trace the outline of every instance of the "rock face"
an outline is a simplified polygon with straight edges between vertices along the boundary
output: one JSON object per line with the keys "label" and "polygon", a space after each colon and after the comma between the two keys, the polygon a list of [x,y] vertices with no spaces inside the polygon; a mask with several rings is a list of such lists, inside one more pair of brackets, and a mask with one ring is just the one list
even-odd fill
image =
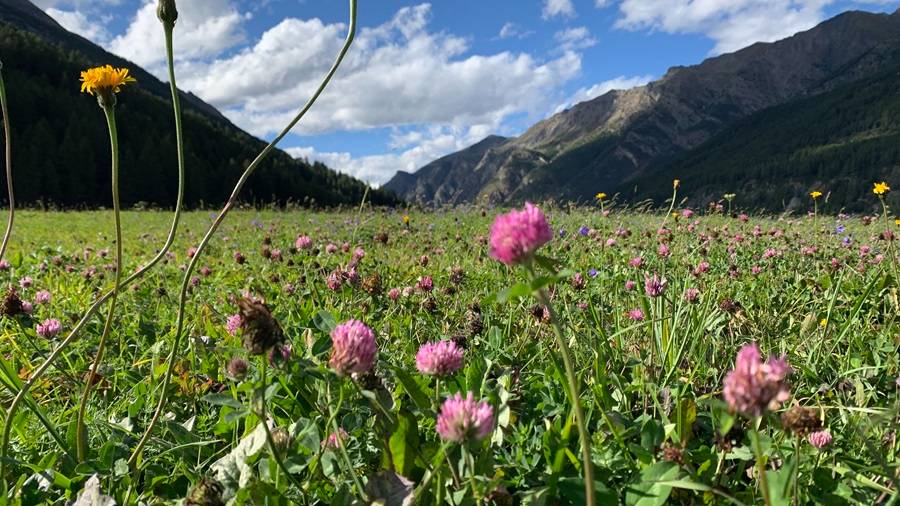
{"label": "rock face", "polygon": [[400,173],[384,186],[407,200],[421,204],[438,205],[469,203],[501,204],[549,197],[586,201],[597,192],[623,188],[652,168],[666,163],[700,145],[739,120],[770,107],[824,93],[880,72],[893,59],[892,50],[900,45],[900,10],[890,15],[848,11],[811,29],[775,43],[758,43],[733,53],[711,58],[696,66],[671,68],[663,78],[644,86],[624,91],[612,91],[541,121],[515,139],[488,138],[476,145],[427,165],[414,174]]}

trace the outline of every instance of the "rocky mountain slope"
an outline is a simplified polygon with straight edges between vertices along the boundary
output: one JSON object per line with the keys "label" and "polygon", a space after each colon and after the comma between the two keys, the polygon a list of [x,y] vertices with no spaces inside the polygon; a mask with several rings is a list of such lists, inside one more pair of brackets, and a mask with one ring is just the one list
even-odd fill
{"label": "rocky mountain slope", "polygon": [[423,204],[439,205],[475,202],[496,204],[551,197],[586,202],[597,192],[629,187],[636,180],[652,186],[652,180],[639,179],[708,141],[737,122],[763,110],[832,91],[884,71],[894,60],[894,49],[900,45],[900,10],[891,15],[856,12],[843,13],[811,29],[775,43],[758,43],[733,53],[711,58],[696,66],[671,68],[662,79],[628,91],[613,91],[564,111],[534,125],[520,136],[489,147],[476,162],[458,152],[442,160],[455,159],[456,163],[431,164],[415,174],[400,174],[384,186],[405,198]]}

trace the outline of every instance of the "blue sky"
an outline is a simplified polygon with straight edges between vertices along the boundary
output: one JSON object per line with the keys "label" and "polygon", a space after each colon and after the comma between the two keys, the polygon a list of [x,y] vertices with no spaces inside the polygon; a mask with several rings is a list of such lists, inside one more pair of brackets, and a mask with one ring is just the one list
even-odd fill
{"label": "blue sky", "polygon": [[[471,144],[490,134],[518,135],[530,125],[574,103],[590,99],[610,90],[637,86],[662,76],[670,66],[696,64],[708,57],[738,49],[756,41],[774,41],[810,27],[838,13],[852,9],[891,12],[900,7],[900,0],[434,0],[430,2],[399,0],[360,0],[358,39],[336,79],[307,118],[285,140],[282,146],[296,156],[321,160],[334,168],[381,185],[398,170],[412,171],[438,157]],[[175,33],[179,84],[219,108],[236,124],[258,136],[270,139],[293,115],[328,68],[346,32],[347,0],[178,0],[181,16]],[[155,13],[155,0],[39,0],[35,2],[64,26],[133,61],[164,79],[163,41]]]}

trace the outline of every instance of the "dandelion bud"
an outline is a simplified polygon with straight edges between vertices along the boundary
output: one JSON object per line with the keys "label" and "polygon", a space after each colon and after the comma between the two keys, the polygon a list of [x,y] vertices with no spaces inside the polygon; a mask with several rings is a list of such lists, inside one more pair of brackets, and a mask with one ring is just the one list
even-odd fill
{"label": "dandelion bud", "polygon": [[176,6],[175,0],[159,0],[157,11],[157,15],[159,19],[164,25],[173,26],[178,18],[178,12]]}

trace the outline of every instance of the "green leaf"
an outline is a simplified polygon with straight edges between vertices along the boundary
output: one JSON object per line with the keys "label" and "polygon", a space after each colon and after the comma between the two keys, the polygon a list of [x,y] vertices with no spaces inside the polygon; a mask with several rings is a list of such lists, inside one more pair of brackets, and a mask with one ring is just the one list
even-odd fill
{"label": "green leaf", "polygon": [[431,403],[429,397],[418,382],[410,375],[405,371],[399,368],[394,369],[395,376],[405,392],[409,395],[414,405],[419,409],[423,411],[429,411],[431,408]]}
{"label": "green leaf", "polygon": [[201,400],[214,405],[231,407],[239,410],[243,408],[243,404],[238,400],[233,398],[230,394],[218,393],[204,395]]}
{"label": "green leaf", "polygon": [[334,316],[330,312],[322,310],[317,313],[313,318],[312,323],[317,329],[327,334],[328,334],[337,326]]}
{"label": "green leaf", "polygon": [[678,466],[671,462],[658,462],[646,468],[642,471],[635,484],[628,488],[625,503],[629,506],[663,506],[666,502],[673,487],[665,482],[673,480],[679,472]]}
{"label": "green leaf", "polygon": [[417,420],[412,414],[405,410],[401,410],[398,416],[396,429],[390,437],[389,444],[394,465],[394,470],[399,474],[403,476],[409,476],[414,467],[415,463],[416,448],[419,446],[419,440],[417,428]]}

